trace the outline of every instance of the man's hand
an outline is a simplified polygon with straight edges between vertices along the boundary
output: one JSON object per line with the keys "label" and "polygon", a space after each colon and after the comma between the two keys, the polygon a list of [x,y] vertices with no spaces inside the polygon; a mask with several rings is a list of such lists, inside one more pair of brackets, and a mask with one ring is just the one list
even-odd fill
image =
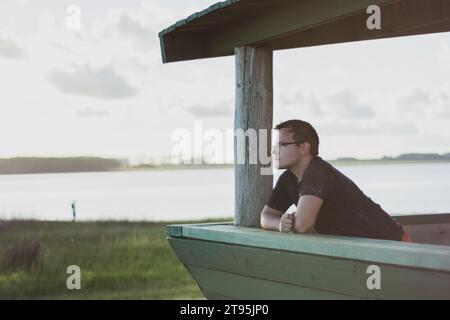
{"label": "man's hand", "polygon": [[279,231],[288,233],[292,231],[294,226],[294,214],[290,213],[284,213],[281,217],[279,227]]}

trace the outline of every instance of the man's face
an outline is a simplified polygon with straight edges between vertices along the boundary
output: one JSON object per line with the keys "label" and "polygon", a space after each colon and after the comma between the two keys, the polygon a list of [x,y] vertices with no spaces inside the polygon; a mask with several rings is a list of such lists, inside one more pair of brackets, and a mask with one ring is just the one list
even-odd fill
{"label": "man's face", "polygon": [[294,133],[290,132],[288,128],[283,128],[278,131],[278,140],[276,137],[275,141],[278,141],[272,149],[272,153],[275,167],[279,169],[287,169],[296,164],[300,160],[301,154],[301,149],[299,145],[291,142],[295,142]]}

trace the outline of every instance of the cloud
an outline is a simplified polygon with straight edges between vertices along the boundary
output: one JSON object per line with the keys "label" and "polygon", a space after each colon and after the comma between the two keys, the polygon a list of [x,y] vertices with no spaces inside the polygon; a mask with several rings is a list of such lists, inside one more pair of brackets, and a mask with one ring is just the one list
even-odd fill
{"label": "cloud", "polygon": [[448,37],[447,39],[441,39],[440,42],[440,47],[437,55],[439,63],[440,62],[441,62],[444,68],[448,68],[450,61],[450,41],[448,41]]}
{"label": "cloud", "polygon": [[399,135],[414,134],[418,133],[418,129],[416,124],[412,122],[381,122],[379,127],[378,129],[378,133],[382,134],[391,135]]}
{"label": "cloud", "polygon": [[374,116],[374,113],[371,107],[365,104],[361,103],[357,97],[353,92],[346,90],[330,95],[326,97],[324,105],[327,110],[331,112],[335,115],[339,117],[348,118],[370,118]]}
{"label": "cloud", "polygon": [[445,84],[436,91],[431,97],[432,103],[433,101],[433,106],[435,109],[435,115],[440,118],[450,118],[450,82],[448,82]]}
{"label": "cloud", "polygon": [[450,82],[443,85],[432,90],[426,91],[420,88],[414,88],[406,90],[397,95],[394,99],[397,114],[403,116],[407,115],[415,117],[425,117],[423,116],[431,117],[446,118],[450,117]]}
{"label": "cloud", "polygon": [[293,93],[280,96],[277,99],[283,110],[293,116],[298,115],[302,115],[314,117],[314,118],[323,117],[358,119],[370,118],[374,117],[374,113],[371,107],[361,102],[357,95],[349,90],[344,90],[336,93],[332,93],[320,92],[322,93],[297,91]]}
{"label": "cloud", "polygon": [[376,134],[377,130],[373,127],[354,125],[356,124],[351,124],[339,122],[328,122],[322,123],[317,125],[319,136],[320,134],[333,135],[348,135],[361,134],[365,135],[372,134]]}
{"label": "cloud", "polygon": [[117,38],[124,42],[130,43],[134,48],[148,54],[150,50],[155,54],[160,55],[158,33],[162,28],[167,26],[178,20],[174,11],[167,7],[161,1],[148,0],[142,2],[137,10],[117,9],[110,10],[102,21],[97,24],[93,33],[98,35],[100,39],[113,38]]}
{"label": "cloud", "polygon": [[381,121],[371,125],[360,125],[352,123],[342,121],[340,122],[330,122],[320,123],[318,126],[318,130],[319,134],[334,135],[352,135],[350,136],[359,135],[401,135],[414,134],[418,133],[418,130],[416,124],[412,122],[407,122]]}
{"label": "cloud", "polygon": [[450,118],[450,93],[442,92],[441,91],[440,98],[440,107],[437,113],[438,118],[439,117]]}
{"label": "cloud", "polygon": [[232,115],[233,113],[234,104],[230,101],[222,101],[222,102],[210,105],[197,104],[185,107],[184,109],[192,115],[196,117],[227,117]]}
{"label": "cloud", "polygon": [[398,111],[404,114],[419,115],[423,115],[430,106],[431,103],[430,98],[430,94],[419,88],[414,88],[416,89],[409,90],[398,95],[395,99]]}
{"label": "cloud", "polygon": [[72,65],[71,67],[63,69],[61,68],[55,68],[49,72],[48,79],[52,85],[56,87],[62,93],[67,94],[107,99],[121,99],[133,97],[138,94],[138,89],[132,85],[121,75],[116,72],[112,66],[107,66],[95,69],[87,65]]}
{"label": "cloud", "polygon": [[11,59],[23,59],[27,57],[28,55],[27,51],[10,35],[8,35],[4,33],[0,33],[0,57]]}
{"label": "cloud", "polygon": [[[300,91],[298,91],[290,95],[280,95],[277,100],[279,100],[278,104],[281,104],[281,107],[291,114],[303,114],[305,113],[314,117],[319,117],[324,116],[319,97],[313,92],[304,93]],[[275,106],[277,103],[275,101]]]}
{"label": "cloud", "polygon": [[104,117],[108,115],[110,113],[106,110],[99,110],[89,107],[76,111],[76,115],[82,118],[93,118]]}
{"label": "cloud", "polygon": [[130,41],[135,48],[144,51],[148,51],[157,48],[158,43],[156,40],[156,30],[154,30],[148,26],[145,25],[134,17],[129,13],[123,12],[118,18],[107,30],[105,34],[108,36],[115,32],[117,33],[122,40]]}

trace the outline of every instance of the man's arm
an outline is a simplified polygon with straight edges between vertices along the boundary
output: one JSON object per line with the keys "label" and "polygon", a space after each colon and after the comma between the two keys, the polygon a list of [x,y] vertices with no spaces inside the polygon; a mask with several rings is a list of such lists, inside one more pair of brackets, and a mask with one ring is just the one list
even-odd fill
{"label": "man's arm", "polygon": [[294,232],[301,233],[307,233],[311,231],[315,224],[317,217],[319,211],[323,203],[322,199],[316,196],[310,195],[304,195],[300,197],[295,214],[294,225]]}
{"label": "man's arm", "polygon": [[263,209],[261,213],[260,222],[261,228],[269,230],[280,231],[279,229],[280,225],[280,220],[283,214],[283,212],[272,208],[266,205]]}

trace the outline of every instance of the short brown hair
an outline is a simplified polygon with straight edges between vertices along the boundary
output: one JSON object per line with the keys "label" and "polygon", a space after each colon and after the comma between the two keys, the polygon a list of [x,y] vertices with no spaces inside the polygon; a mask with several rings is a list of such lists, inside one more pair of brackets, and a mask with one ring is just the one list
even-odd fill
{"label": "short brown hair", "polygon": [[305,121],[295,119],[291,120],[288,120],[281,123],[276,126],[275,129],[279,130],[283,128],[288,128],[290,132],[294,132],[294,140],[298,142],[308,142],[310,145],[310,152],[312,156],[317,156],[319,152],[319,138],[316,131],[311,124]]}

